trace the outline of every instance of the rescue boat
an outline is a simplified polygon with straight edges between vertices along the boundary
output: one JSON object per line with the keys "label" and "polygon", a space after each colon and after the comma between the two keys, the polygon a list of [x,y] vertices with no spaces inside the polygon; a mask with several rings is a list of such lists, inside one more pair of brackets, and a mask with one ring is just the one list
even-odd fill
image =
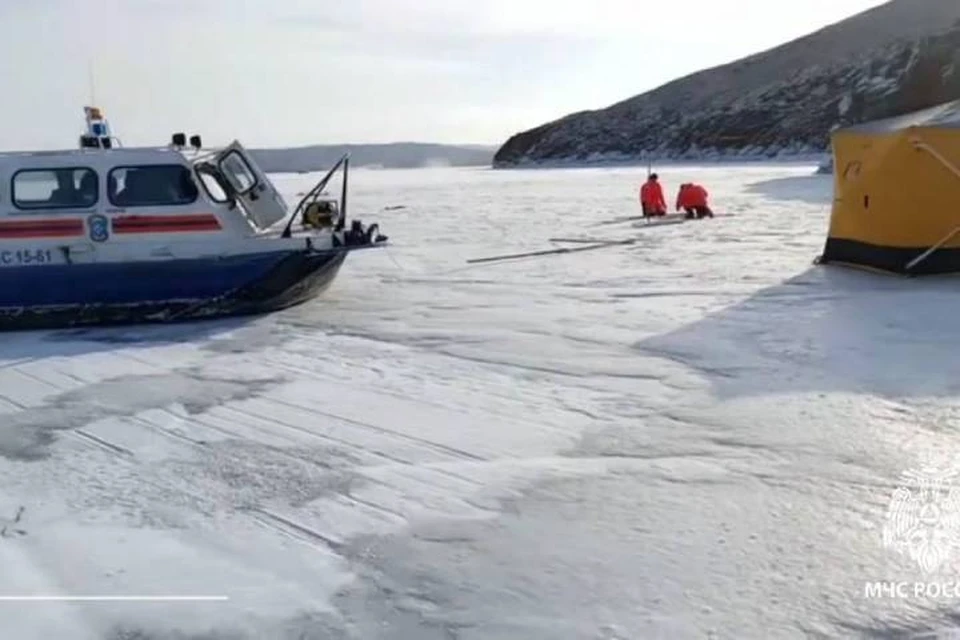
{"label": "rescue boat", "polygon": [[[56,151],[0,153],[0,330],[53,328],[174,321],[267,313],[301,304],[318,296],[332,283],[350,251],[385,246],[378,225],[346,220],[349,155],[344,155],[292,209],[239,141],[212,151],[203,150],[200,136],[175,133],[166,147],[125,147],[113,136],[100,108],[85,107],[87,129],[79,138],[79,148]],[[338,171],[343,173],[340,198],[329,198],[323,190]]]}

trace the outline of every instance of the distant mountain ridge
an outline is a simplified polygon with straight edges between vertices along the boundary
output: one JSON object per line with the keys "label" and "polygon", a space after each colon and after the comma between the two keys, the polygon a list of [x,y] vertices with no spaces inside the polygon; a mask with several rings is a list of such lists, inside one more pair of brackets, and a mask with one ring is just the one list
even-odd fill
{"label": "distant mountain ridge", "polygon": [[601,110],[578,112],[510,137],[494,155],[493,167],[507,167],[673,159],[761,158],[822,154],[829,151],[829,132],[836,127],[904,113],[960,98],[960,0],[895,0],[775,48],[721,66],[700,71]]}
{"label": "distant mountain ridge", "polygon": [[292,173],[324,170],[330,168],[345,152],[350,152],[352,166],[360,166],[390,168],[412,168],[436,166],[489,166],[497,147],[488,147],[481,145],[454,145],[408,142],[397,143],[367,144],[316,145],[295,148],[251,149],[251,153],[258,164],[268,173]]}

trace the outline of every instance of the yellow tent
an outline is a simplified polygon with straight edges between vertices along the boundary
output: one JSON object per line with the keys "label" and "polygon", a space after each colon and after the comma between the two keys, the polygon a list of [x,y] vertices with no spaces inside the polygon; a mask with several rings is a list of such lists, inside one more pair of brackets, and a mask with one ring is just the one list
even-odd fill
{"label": "yellow tent", "polygon": [[834,163],[834,200],[827,241],[818,263],[833,263],[903,274],[960,273],[960,100],[911,114],[837,130],[832,135]]}

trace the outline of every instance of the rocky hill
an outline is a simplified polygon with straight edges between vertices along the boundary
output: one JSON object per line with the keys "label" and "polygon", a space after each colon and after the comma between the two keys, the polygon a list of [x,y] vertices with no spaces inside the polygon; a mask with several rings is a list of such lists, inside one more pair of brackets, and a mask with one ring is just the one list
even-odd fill
{"label": "rocky hill", "polygon": [[434,166],[489,166],[496,148],[467,145],[449,145],[403,142],[384,144],[329,145],[319,145],[296,148],[251,149],[251,153],[258,164],[268,173],[290,173],[328,170],[345,152],[350,152],[352,166],[388,168],[414,168]]}
{"label": "rocky hill", "polygon": [[829,151],[829,133],[835,127],[900,114],[960,98],[960,0],[895,0],[776,48],[721,66],[699,72],[598,111],[579,112],[513,136],[495,153],[493,167],[678,159],[739,158],[747,159],[821,154]]}

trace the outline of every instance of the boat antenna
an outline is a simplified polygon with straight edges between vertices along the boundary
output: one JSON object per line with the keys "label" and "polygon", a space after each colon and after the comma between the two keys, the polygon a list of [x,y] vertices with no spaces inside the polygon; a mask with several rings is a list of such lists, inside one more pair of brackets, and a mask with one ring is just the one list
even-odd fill
{"label": "boat antenna", "polygon": [[90,102],[91,105],[96,105],[97,103],[96,99],[95,86],[94,67],[92,59],[88,61],[88,78],[89,82]]}

